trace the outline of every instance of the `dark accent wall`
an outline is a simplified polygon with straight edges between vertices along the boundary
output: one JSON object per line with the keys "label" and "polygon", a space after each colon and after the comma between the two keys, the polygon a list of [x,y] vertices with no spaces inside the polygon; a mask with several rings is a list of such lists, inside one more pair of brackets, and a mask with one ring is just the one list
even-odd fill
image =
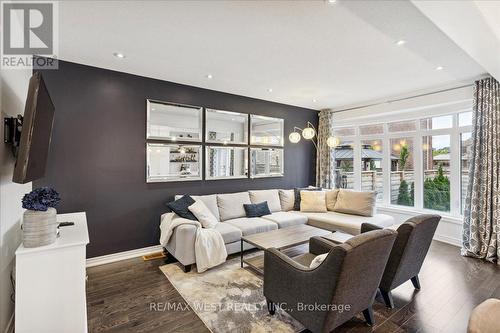
{"label": "dark accent wall", "polygon": [[315,176],[315,152],[312,143],[302,141],[297,144],[292,144],[285,140],[285,177],[274,178],[157,183],[147,184],[145,180],[146,159],[145,144],[147,98],[232,111],[285,118],[285,135],[292,131],[294,126],[303,126],[308,120],[317,126],[318,116],[316,111],[292,106],[122,73],[63,61],[59,61],[59,70],[43,70],[42,74],[56,109],[52,139],[45,178],[34,181],[34,187],[51,186],[61,193],[62,200],[58,208],[59,213],[86,211],[90,237],[87,256],[92,257],[140,248],[158,244],[160,215],[166,211],[164,203],[172,200],[175,194],[205,194],[243,191],[248,189],[289,188],[313,184]]}

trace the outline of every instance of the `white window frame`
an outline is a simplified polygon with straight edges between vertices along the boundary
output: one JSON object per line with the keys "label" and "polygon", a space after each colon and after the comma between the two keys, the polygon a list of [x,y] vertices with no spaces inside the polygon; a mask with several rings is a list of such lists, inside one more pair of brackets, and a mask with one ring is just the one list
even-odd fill
{"label": "white window frame", "polygon": [[[472,132],[472,125],[459,127],[459,114],[472,111],[469,107],[451,112],[431,114],[427,114],[421,117],[411,117],[407,119],[400,119],[403,121],[416,121],[416,131],[388,132],[388,122],[383,123],[384,133],[380,134],[360,135],[360,126],[381,124],[380,119],[370,119],[360,122],[356,121],[352,123],[344,123],[340,126],[335,126],[334,131],[346,127],[355,129],[355,136],[350,136],[340,137],[341,141],[353,141],[354,157],[353,165],[354,179],[354,190],[361,190],[361,142],[365,140],[382,140],[383,158],[382,164],[383,168],[384,187],[383,200],[378,203],[379,207],[392,209],[416,211],[427,213],[439,213],[440,215],[461,218],[461,188],[462,184],[461,173],[461,133]],[[433,136],[437,135],[450,135],[450,212],[437,211],[423,208],[423,185],[424,181],[423,158],[422,142],[424,136]],[[390,183],[391,161],[390,157],[391,153],[390,140],[395,138],[411,138],[414,142],[414,150],[413,152],[415,179],[414,207],[391,204]],[[445,116],[453,116],[452,127],[443,129],[421,129],[421,119]],[[394,122],[399,121],[395,119]]]}

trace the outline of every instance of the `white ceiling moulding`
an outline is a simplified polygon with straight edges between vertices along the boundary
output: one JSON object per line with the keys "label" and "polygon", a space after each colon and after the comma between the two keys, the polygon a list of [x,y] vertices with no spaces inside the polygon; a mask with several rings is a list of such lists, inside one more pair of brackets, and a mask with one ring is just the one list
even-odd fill
{"label": "white ceiling moulding", "polygon": [[495,78],[500,81],[500,28],[498,27],[500,20],[500,2],[496,1],[464,1],[460,0],[450,1],[438,1],[410,0],[420,11],[424,15],[431,21],[473,59]]}
{"label": "white ceiling moulding", "polygon": [[441,90],[416,96],[399,99],[393,99],[367,106],[344,110],[332,110],[335,114],[334,119],[337,126],[367,123],[373,123],[375,116],[376,122],[382,122],[395,121],[409,119],[414,119],[417,112],[419,117],[424,116],[432,116],[470,109],[472,105],[473,89],[473,81],[472,83],[451,89]]}

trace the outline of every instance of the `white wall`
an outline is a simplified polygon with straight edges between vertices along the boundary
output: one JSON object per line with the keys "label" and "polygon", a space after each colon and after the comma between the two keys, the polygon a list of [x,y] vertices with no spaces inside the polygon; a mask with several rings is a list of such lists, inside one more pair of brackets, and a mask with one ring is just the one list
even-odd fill
{"label": "white wall", "polygon": [[[408,99],[384,103],[366,107],[345,111],[335,113],[334,118],[335,126],[342,126],[389,122],[394,121],[446,114],[463,110],[470,110],[472,105],[473,89],[471,85],[460,88]],[[442,213],[443,217],[436,232],[435,239],[459,246],[461,245],[462,219],[456,216],[448,216]],[[378,212],[393,216],[400,223],[411,217],[422,213],[415,209],[411,209],[390,206],[388,207],[379,207]]]}
{"label": "white wall", "polygon": [[[10,147],[2,143],[0,147],[1,166],[0,173],[0,332],[4,332],[13,312],[13,304],[10,300],[10,296],[12,292],[10,277],[14,261],[14,253],[21,241],[21,235],[20,224],[23,211],[21,204],[21,199],[24,194],[30,191],[32,187],[31,183],[20,185],[12,182],[12,177],[14,165],[14,159],[10,151]],[[23,114],[25,101],[27,94],[28,86],[28,82],[32,72],[30,69],[11,69],[9,70],[1,69],[1,115],[2,123],[5,116],[14,116],[18,114]],[[1,137],[3,137],[3,124],[1,127]]]}

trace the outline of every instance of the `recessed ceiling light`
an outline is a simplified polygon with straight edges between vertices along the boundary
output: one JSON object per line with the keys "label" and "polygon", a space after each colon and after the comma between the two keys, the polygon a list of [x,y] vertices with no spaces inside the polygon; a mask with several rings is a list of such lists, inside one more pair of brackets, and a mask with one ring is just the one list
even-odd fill
{"label": "recessed ceiling light", "polygon": [[273,92],[273,90],[274,89],[270,88],[266,91],[271,92]]}
{"label": "recessed ceiling light", "polygon": [[213,75],[212,74],[208,74],[207,73],[206,78],[211,79],[213,78]]}
{"label": "recessed ceiling light", "polygon": [[326,1],[330,4],[333,4],[337,2],[337,0],[328,0]]}
{"label": "recessed ceiling light", "polygon": [[318,101],[316,99],[312,99],[313,104],[314,103]]}
{"label": "recessed ceiling light", "polygon": [[444,69],[444,67],[442,66],[437,66],[435,69],[435,70],[440,71]]}
{"label": "recessed ceiling light", "polygon": [[114,56],[121,59],[125,58],[125,55],[124,54],[119,52],[117,52],[113,53]]}
{"label": "recessed ceiling light", "polygon": [[400,39],[402,40],[398,40],[396,43],[396,45],[401,46],[405,44],[406,44],[406,40]]}

